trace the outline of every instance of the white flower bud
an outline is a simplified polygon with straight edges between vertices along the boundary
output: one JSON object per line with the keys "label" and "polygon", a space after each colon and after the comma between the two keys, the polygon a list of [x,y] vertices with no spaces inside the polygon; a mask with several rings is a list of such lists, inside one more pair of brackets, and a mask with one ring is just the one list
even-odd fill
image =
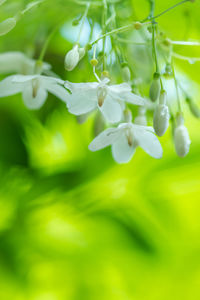
{"label": "white flower bud", "polygon": [[85,49],[86,48],[80,48],[78,49],[79,57],[79,61],[84,57],[86,52]]}
{"label": "white flower bud", "polygon": [[6,34],[12,30],[16,25],[16,19],[14,18],[9,18],[0,23],[0,36],[2,36]]}
{"label": "white flower bud", "polygon": [[161,86],[160,85],[160,74],[156,73],[154,74],[154,78],[153,80],[150,88],[149,95],[150,99],[154,102],[157,100],[160,95]]}
{"label": "white flower bud", "polygon": [[71,50],[66,54],[65,59],[65,63],[64,61],[65,67],[65,68],[67,71],[71,71],[76,67],[78,63],[80,58],[78,49],[79,51],[78,45],[75,45],[72,50]]}
{"label": "white flower bud", "polygon": [[153,125],[155,131],[158,136],[163,136],[167,129],[169,125],[169,118],[170,118],[168,106],[166,104],[166,93],[164,90],[162,93],[161,91],[159,103],[156,107],[154,113]]}
{"label": "white flower bud", "polygon": [[131,80],[131,74],[130,70],[128,66],[124,66],[122,69],[122,75],[123,81],[128,82]]}
{"label": "white flower bud", "polygon": [[175,147],[177,155],[181,157],[185,157],[188,153],[190,148],[191,141],[190,140],[189,134],[187,129],[184,125],[184,121],[182,116],[179,116],[177,120],[177,127],[175,128],[174,137]]}

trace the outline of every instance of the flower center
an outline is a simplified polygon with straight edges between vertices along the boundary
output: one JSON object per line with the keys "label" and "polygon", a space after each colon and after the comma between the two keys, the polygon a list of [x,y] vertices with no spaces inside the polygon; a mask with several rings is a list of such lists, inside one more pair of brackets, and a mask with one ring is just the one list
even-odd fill
{"label": "flower center", "polygon": [[102,87],[100,86],[97,91],[98,103],[99,106],[101,107],[103,104],[107,95],[107,91],[106,87]]}
{"label": "flower center", "polygon": [[32,80],[32,94],[33,98],[36,98],[39,87],[39,80],[36,78]]}
{"label": "flower center", "polygon": [[132,131],[131,128],[127,128],[126,135],[127,141],[129,146],[132,147],[136,148],[138,145],[137,140],[135,139]]}

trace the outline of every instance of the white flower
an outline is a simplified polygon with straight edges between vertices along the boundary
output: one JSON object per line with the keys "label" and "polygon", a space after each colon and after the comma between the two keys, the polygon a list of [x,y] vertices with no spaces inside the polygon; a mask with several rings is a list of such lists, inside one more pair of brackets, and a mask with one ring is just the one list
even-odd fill
{"label": "white flower", "polygon": [[64,82],[57,78],[50,77],[39,75],[14,75],[6,78],[0,82],[0,97],[4,97],[12,95],[19,93],[22,93],[22,97],[25,105],[30,109],[39,109],[43,105],[47,98],[49,92],[53,94],[66,103],[68,97],[68,93],[65,88],[61,86]]}
{"label": "white flower", "polygon": [[189,152],[191,142],[190,139],[188,131],[184,124],[184,120],[182,116],[181,115],[177,117],[177,127],[175,128],[174,135],[174,139],[176,152],[179,157],[185,157]]}
{"label": "white flower", "polygon": [[[7,52],[5,53],[1,53],[0,56],[0,73],[3,74],[16,73],[26,75],[33,75],[35,70],[36,61],[25,56],[25,54],[21,52]],[[42,63],[42,70],[40,70],[44,73],[48,72],[51,68],[51,67],[52,66],[47,63]]]}
{"label": "white flower", "polygon": [[100,83],[96,82],[88,83],[75,83],[65,82],[65,87],[71,91],[71,94],[68,99],[67,105],[70,112],[75,115],[81,115],[92,111],[97,108],[101,111],[107,121],[111,123],[116,123],[122,120],[123,115],[123,111],[125,107],[125,102],[137,105],[144,105],[144,99],[141,97],[132,93],[129,84],[125,83],[117,85],[106,85],[110,80],[106,78],[102,81]]}
{"label": "white flower", "polygon": [[158,139],[154,134],[154,131],[152,127],[146,126],[137,125],[132,123],[122,123],[116,128],[109,128],[103,132],[93,140],[89,146],[90,151],[96,151],[104,148],[112,144],[112,154],[116,162],[121,163],[126,163],[130,161],[137,147],[140,146],[148,154],[153,157],[158,159],[162,157],[162,153],[163,153],[161,145]]}

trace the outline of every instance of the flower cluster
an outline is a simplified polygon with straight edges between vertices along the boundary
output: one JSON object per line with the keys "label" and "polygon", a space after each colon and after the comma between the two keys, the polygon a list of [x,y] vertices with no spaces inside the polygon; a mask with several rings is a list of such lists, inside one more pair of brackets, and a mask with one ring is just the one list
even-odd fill
{"label": "flower cluster", "polygon": [[[74,26],[81,22],[78,40],[66,55],[64,61],[64,67],[68,72],[73,71],[84,57],[90,57],[91,66],[96,82],[73,83],[59,78],[56,74],[52,77],[51,66],[43,61],[44,51],[38,60],[30,59],[20,52],[9,52],[0,54],[0,74],[10,74],[0,82],[0,97],[5,97],[20,93],[25,104],[28,109],[39,109],[45,102],[50,92],[66,104],[68,111],[75,116],[86,116],[95,112],[102,114],[105,130],[99,132],[89,146],[90,151],[96,151],[111,145],[114,160],[119,163],[126,163],[130,161],[137,148],[141,147],[151,157],[158,159],[162,157],[163,153],[162,147],[157,136],[161,137],[167,132],[170,120],[173,125],[173,135],[175,148],[178,156],[183,157],[189,152],[190,140],[188,132],[185,126],[180,96],[180,89],[178,80],[175,73],[173,61],[173,42],[161,34],[155,21],[161,14],[154,17],[154,0],[152,2],[150,15],[145,20],[116,28],[116,17],[115,6],[108,3],[104,0],[101,7],[103,15],[102,31],[96,39],[87,43],[83,48],[79,44],[79,39],[92,2],[86,2],[86,10],[82,17],[72,22]],[[124,50],[119,46],[120,40],[128,43],[128,39],[121,38],[119,34],[128,31],[137,31],[143,36],[144,32],[148,32],[148,39],[143,42],[149,48],[149,39],[153,55],[155,71],[149,89],[148,97],[141,94],[139,80],[134,76],[130,66],[125,59]],[[106,45],[107,39],[111,40],[115,56],[115,64],[119,61],[120,78],[125,82],[113,84],[114,76],[109,74],[109,63]],[[165,76],[173,79],[176,88],[178,109],[176,114],[172,113],[163,80]],[[19,17],[10,18],[0,23],[0,35],[5,35],[14,27],[19,19]],[[160,71],[163,63],[159,62],[158,42],[161,49],[166,52],[168,58],[166,63],[164,72]],[[199,118],[200,114],[198,108],[187,94],[186,100],[192,113]],[[148,110],[153,116],[153,126],[148,126],[147,115]],[[42,1],[36,1],[31,4],[23,11],[22,15],[28,10]],[[102,51],[97,50],[98,42],[102,40]],[[0,1],[1,5],[7,1]]]}

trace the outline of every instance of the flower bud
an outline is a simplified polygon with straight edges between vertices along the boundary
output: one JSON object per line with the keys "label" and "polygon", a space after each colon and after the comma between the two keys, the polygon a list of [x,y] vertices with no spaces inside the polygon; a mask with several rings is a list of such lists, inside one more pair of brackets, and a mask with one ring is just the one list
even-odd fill
{"label": "flower bud", "polygon": [[105,78],[109,78],[110,76],[109,72],[106,70],[104,70],[101,74],[101,80],[104,80]]}
{"label": "flower bud", "polygon": [[16,19],[14,18],[9,18],[5,20],[0,23],[0,36],[2,36],[6,34],[12,30],[16,25]]}
{"label": "flower bud", "polygon": [[154,78],[153,80],[150,88],[149,95],[150,99],[154,102],[157,100],[160,94],[161,87],[160,84],[160,74],[156,73],[154,74]]}
{"label": "flower bud", "polygon": [[169,118],[170,118],[168,106],[166,104],[166,97],[167,95],[165,91],[162,91],[160,95],[159,103],[156,107],[154,113],[153,124],[155,132],[158,136],[163,136],[167,129],[169,125]]}
{"label": "flower bud", "polygon": [[65,63],[64,61],[65,67],[65,68],[67,71],[71,71],[76,67],[78,63],[80,58],[78,49],[79,51],[78,45],[75,45],[72,50],[69,51],[65,57]]}
{"label": "flower bud", "polygon": [[134,28],[137,30],[142,29],[140,28],[144,25],[140,22],[135,22],[134,24]]}
{"label": "flower bud", "polygon": [[200,118],[200,110],[191,98],[186,98],[186,102],[188,103],[189,107],[189,108],[191,112],[196,118]]}
{"label": "flower bud", "polygon": [[128,82],[130,82],[131,78],[131,73],[129,67],[126,65],[127,66],[123,66],[122,69],[122,75],[123,81]]}
{"label": "flower bud", "polygon": [[94,58],[93,59],[92,58],[90,62],[93,67],[96,67],[98,64],[98,60]]}
{"label": "flower bud", "polygon": [[190,147],[191,142],[190,139],[189,134],[187,129],[184,125],[184,120],[182,116],[180,114],[177,119],[177,125],[174,132],[174,140],[176,152],[179,157],[184,157],[188,154]]}
{"label": "flower bud", "polygon": [[80,48],[78,49],[79,55],[79,61],[84,57],[86,53],[85,48]]}

